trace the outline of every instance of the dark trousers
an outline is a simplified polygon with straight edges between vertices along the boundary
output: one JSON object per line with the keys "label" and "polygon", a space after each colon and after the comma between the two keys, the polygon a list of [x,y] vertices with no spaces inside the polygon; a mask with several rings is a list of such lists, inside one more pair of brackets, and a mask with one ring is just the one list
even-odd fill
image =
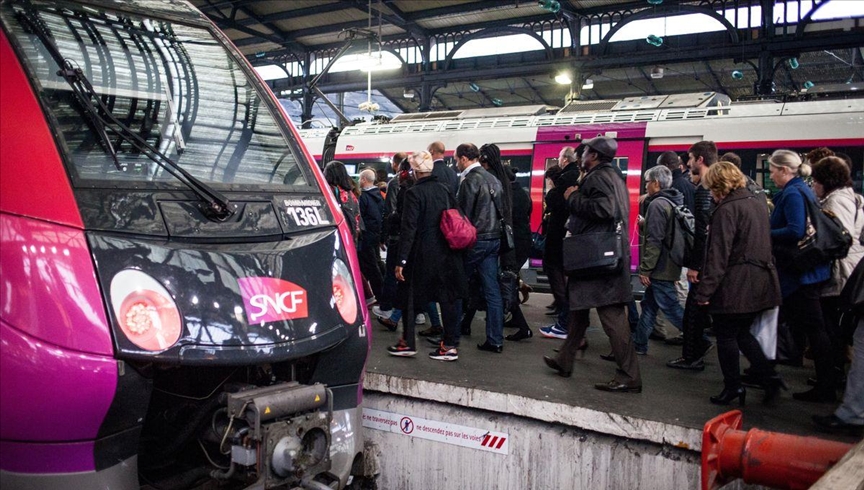
{"label": "dark trousers", "polygon": [[[441,313],[441,320],[443,324],[443,336],[442,340],[445,347],[450,348],[459,345],[461,334],[460,324],[461,308],[460,301],[455,300],[451,302],[439,302]],[[410,321],[413,323],[413,319]]]}
{"label": "dark trousers", "polygon": [[[641,376],[627,318],[625,303],[599,307],[596,309],[602,326],[609,339],[617,365],[616,373],[614,378],[615,382],[625,384],[629,386],[641,386]],[[558,364],[566,371],[571,371],[576,353],[584,337],[585,332],[589,325],[589,316],[590,310],[576,310],[570,312],[568,320],[569,325],[567,337],[559,352],[557,359]]]}
{"label": "dark trousers", "polygon": [[734,390],[741,386],[741,378],[739,356],[739,349],[750,363],[750,373],[762,382],[775,374],[773,368],[765,356],[760,345],[750,331],[751,325],[759,312],[741,314],[713,314],[713,322],[717,340],[718,357],[726,388]]}
{"label": "dark trousers", "polygon": [[833,367],[835,363],[832,357],[831,344],[826,329],[822,313],[819,293],[820,285],[815,284],[801,286],[794,292],[784,298],[781,310],[794,335],[805,335],[810,344],[811,351],[816,370],[818,391],[834,396],[837,385],[837,373]]}
{"label": "dark trousers", "polygon": [[822,296],[820,300],[825,327],[830,342],[831,350],[831,360],[833,361],[834,369],[840,373],[845,371],[846,357],[845,353],[847,344],[840,326],[840,310],[841,302],[839,296]]}
{"label": "dark trousers", "polygon": [[[554,300],[555,304],[560,311],[562,310],[567,311],[568,300],[567,295],[567,278],[563,270],[563,266],[551,264],[548,265],[544,264],[544,266]],[[566,325],[562,324],[558,326],[566,328]]]}
{"label": "dark trousers", "polygon": [[518,328],[520,332],[527,334],[530,328],[527,322],[521,309],[521,307],[517,302],[510,311],[512,315],[510,322],[510,327]]}
{"label": "dark trousers", "polygon": [[376,298],[382,295],[383,278],[381,273],[381,269],[379,264],[380,260],[380,256],[377,247],[373,245],[364,243],[358,251],[358,259],[362,275],[368,281],[373,294]]}
{"label": "dark trousers", "polygon": [[706,308],[697,304],[695,297],[700,283],[690,283],[688,295],[685,304],[683,323],[683,338],[684,342],[682,356],[689,362],[693,362],[701,358],[704,355],[706,348],[711,344],[704,331],[711,326],[711,318]]}
{"label": "dark trousers", "polygon": [[384,311],[388,311],[393,309],[396,298],[398,286],[398,281],[395,276],[395,268],[398,264],[398,251],[399,249],[397,240],[389,240],[388,244],[385,267],[385,271],[383,276],[382,295],[378,297],[380,309]]}

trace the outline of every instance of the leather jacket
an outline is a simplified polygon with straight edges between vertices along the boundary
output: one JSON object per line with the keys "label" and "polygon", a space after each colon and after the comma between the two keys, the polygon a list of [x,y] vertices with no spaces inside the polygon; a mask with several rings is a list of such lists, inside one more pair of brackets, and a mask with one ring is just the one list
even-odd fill
{"label": "leather jacket", "polygon": [[503,192],[499,180],[481,167],[476,167],[467,173],[460,184],[457,196],[457,200],[460,208],[476,228],[478,240],[491,240],[500,239],[501,235],[500,216],[497,209],[503,209],[502,198]]}

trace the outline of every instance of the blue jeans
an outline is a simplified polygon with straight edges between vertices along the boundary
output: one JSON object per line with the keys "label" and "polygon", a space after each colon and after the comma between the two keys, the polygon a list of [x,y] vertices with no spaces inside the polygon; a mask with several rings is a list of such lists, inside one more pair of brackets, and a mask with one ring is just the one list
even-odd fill
{"label": "blue jeans", "polygon": [[486,318],[486,334],[488,343],[497,346],[503,345],[503,305],[498,278],[499,268],[498,259],[500,240],[478,240],[474,247],[466,254],[464,262],[466,275],[469,278],[477,272],[487,305]]}
{"label": "blue jeans", "polygon": [[650,285],[646,289],[641,303],[642,311],[637,328],[633,335],[634,346],[638,352],[647,352],[648,346],[648,337],[655,324],[658,310],[662,310],[671,324],[679,330],[683,330],[683,309],[679,303],[674,281],[652,280]]}

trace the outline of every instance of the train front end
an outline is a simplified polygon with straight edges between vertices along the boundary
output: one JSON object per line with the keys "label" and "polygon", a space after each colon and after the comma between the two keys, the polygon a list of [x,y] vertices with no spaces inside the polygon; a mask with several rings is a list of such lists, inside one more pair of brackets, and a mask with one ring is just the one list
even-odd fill
{"label": "train front end", "polygon": [[364,463],[360,411],[362,375],[370,341],[353,240],[322,178],[274,99],[220,31],[186,3],[170,1],[41,2],[23,0],[0,3],[0,173],[0,369],[0,485],[4,488],[192,488],[215,481],[220,488],[343,488]]}

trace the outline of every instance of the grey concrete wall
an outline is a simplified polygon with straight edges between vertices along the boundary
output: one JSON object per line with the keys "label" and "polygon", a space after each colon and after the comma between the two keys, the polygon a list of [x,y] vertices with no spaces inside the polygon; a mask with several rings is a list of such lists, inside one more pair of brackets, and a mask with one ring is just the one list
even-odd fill
{"label": "grey concrete wall", "polygon": [[612,489],[642,489],[647,490],[698,489],[700,484],[700,453],[691,450],[604,434],[566,425],[535,420],[530,418],[387,394],[367,392],[364,397],[364,407],[448,423],[509,433],[509,454],[504,455],[372,429],[365,429],[366,438],[379,445],[382,456],[380,463],[382,472],[378,480],[381,489]]}

